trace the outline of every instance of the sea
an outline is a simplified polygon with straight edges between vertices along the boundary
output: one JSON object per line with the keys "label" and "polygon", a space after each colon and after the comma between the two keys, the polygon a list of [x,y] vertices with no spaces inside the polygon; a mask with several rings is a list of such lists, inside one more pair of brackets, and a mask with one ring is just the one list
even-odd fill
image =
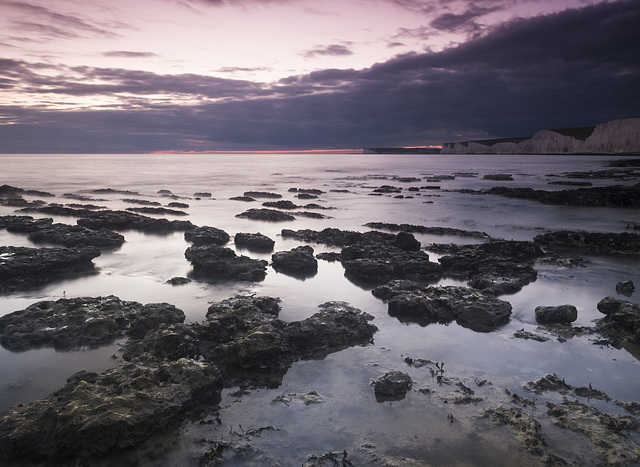
{"label": "sea", "polygon": [[[517,444],[512,431],[482,416],[484,410],[507,403],[507,393],[518,394],[536,403],[530,411],[541,424],[550,446],[565,458],[590,466],[602,459],[586,437],[555,427],[546,413],[545,401],[561,401],[557,393],[531,394],[524,385],[554,373],[574,387],[591,386],[607,393],[613,400],[640,401],[640,361],[625,350],[613,348],[590,334],[562,339],[539,330],[533,309],[538,305],[574,304],[579,312],[574,326],[590,327],[602,315],[595,305],[609,295],[640,304],[640,290],[628,297],[616,294],[616,283],[631,280],[640,288],[639,257],[579,254],[588,261],[584,268],[537,264],[538,279],[517,293],[500,297],[514,307],[509,323],[492,332],[476,332],[453,323],[424,325],[401,321],[387,314],[387,304],[371,295],[371,287],[349,281],[340,263],[320,260],[317,275],[302,279],[276,272],[269,265],[265,281],[212,283],[195,281],[179,286],[168,285],[167,279],[189,276],[192,267],[183,254],[189,245],[182,232],[161,235],[122,230],[126,242],[117,250],[105,250],[94,260],[98,274],[52,282],[41,288],[0,296],[0,316],[26,307],[38,301],[71,297],[111,295],[143,303],[168,302],[183,310],[188,322],[202,322],[210,304],[244,293],[281,298],[283,321],[303,320],[318,311],[317,306],[328,301],[344,301],[376,317],[374,342],[295,362],[278,388],[226,388],[219,406],[191,413],[181,425],[143,447],[104,459],[95,465],[201,465],[203,454],[219,441],[246,449],[223,451],[222,465],[300,465],[328,453],[344,465],[539,465],[540,459]],[[280,235],[282,230],[334,228],[365,232],[369,221],[480,231],[499,239],[527,240],[549,231],[627,232],[640,221],[637,210],[593,207],[558,206],[471,192],[499,186],[555,190],[572,188],[549,183],[567,180],[567,173],[584,172],[571,181],[588,181],[594,186],[638,183],[638,179],[594,177],[588,173],[611,169],[607,164],[624,156],[508,155],[209,154],[25,155],[1,154],[0,184],[56,194],[45,202],[76,203],[64,195],[86,195],[113,211],[133,207],[125,198],[187,203],[187,216],[160,216],[223,229],[232,237],[237,232],[259,232],[275,240],[274,252],[289,250],[304,243]],[[15,407],[48,396],[78,370],[101,371],[122,364],[120,340],[96,349],[86,348],[63,352],[48,348],[18,352],[0,348],[0,415]],[[301,205],[312,202],[328,207],[322,219],[301,217],[285,222],[264,222],[236,217],[249,208],[260,208],[264,198],[253,202],[231,200],[247,191],[270,191]],[[377,403],[371,382],[393,369],[407,372],[414,386],[403,400]],[[440,256],[428,248],[433,243],[477,243],[477,238],[449,235],[414,234],[434,262]],[[443,363],[449,383],[438,383],[430,366],[418,368],[406,364],[406,357]],[[0,230],[0,245],[34,246],[25,236]],[[470,404],[454,404],[450,396],[463,386],[472,389],[479,400]],[[291,188],[322,190],[317,200],[301,201]],[[544,342],[514,337],[519,329],[550,337]],[[616,414],[623,410],[612,402],[590,401],[603,411]],[[232,239],[228,246],[240,254],[269,261],[271,256],[236,248]],[[307,404],[297,395],[316,390],[323,400]],[[401,193],[375,195],[374,190],[385,185],[401,188]],[[75,224],[76,218],[30,213],[34,217],[53,217],[55,222]],[[513,180],[497,182],[484,177],[493,174],[510,174]],[[90,194],[98,188],[132,191],[136,194],[107,193]],[[447,278],[436,285],[466,285],[464,281]],[[18,214],[15,207],[0,206],[0,215]],[[316,254],[340,249],[312,244]],[[195,196],[200,192],[211,192],[211,197]]]}

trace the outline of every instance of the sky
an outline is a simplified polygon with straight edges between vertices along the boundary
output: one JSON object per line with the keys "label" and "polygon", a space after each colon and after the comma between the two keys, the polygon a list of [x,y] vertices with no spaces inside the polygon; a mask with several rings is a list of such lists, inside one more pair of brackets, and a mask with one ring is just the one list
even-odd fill
{"label": "sky", "polygon": [[532,135],[542,129],[596,125],[614,119],[640,116],[640,0],[109,0],[0,0],[0,153],[130,153],[167,152],[345,150],[378,147],[438,146],[445,142]]}

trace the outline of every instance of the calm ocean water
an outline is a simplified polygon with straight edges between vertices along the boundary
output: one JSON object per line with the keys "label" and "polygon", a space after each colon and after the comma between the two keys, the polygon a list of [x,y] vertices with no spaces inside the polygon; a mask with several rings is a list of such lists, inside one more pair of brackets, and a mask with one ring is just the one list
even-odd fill
{"label": "calm ocean water", "polygon": [[[268,269],[266,280],[259,283],[189,284],[173,288],[164,281],[175,276],[186,276],[192,268],[183,256],[188,244],[180,233],[161,236],[125,231],[126,243],[117,251],[106,251],[94,261],[100,271],[97,275],[53,283],[38,290],[1,296],[0,315],[21,309],[39,300],[78,296],[112,295],[145,303],[167,301],[182,309],[190,322],[203,320],[209,304],[242,292],[281,297],[284,321],[302,320],[317,311],[316,306],[330,300],[345,301],[375,316],[379,331],[372,346],[350,348],[321,359],[298,362],[289,370],[280,389],[252,391],[240,398],[231,395],[237,388],[226,391],[220,414],[222,425],[188,422],[149,465],[187,465],[205,449],[196,441],[202,438],[232,440],[234,430],[274,426],[278,428],[250,441],[263,452],[271,453],[279,465],[301,465],[309,454],[346,450],[363,466],[370,455],[413,458],[421,462],[442,465],[510,465],[513,461],[528,463],[521,453],[501,441],[506,431],[489,431],[477,438],[477,413],[504,398],[504,387],[521,394],[523,384],[554,372],[576,387],[591,384],[616,399],[637,400],[640,393],[640,363],[624,350],[595,346],[588,336],[544,343],[512,338],[517,329],[536,331],[535,306],[570,303],[579,308],[577,325],[588,326],[600,315],[595,306],[604,296],[615,295],[615,283],[631,279],[640,285],[638,258],[598,256],[585,268],[564,269],[540,265],[538,280],[516,294],[502,297],[514,306],[510,323],[492,333],[478,333],[454,324],[424,326],[402,323],[388,315],[385,304],[372,296],[370,292],[346,280],[341,264],[320,261],[318,275],[302,281]],[[567,189],[548,183],[564,172],[602,170],[609,156],[548,156],[224,155],[0,155],[0,183],[55,193],[57,202],[70,203],[62,195],[100,188],[137,191],[140,198],[168,203],[157,191],[169,190],[189,204],[187,219],[196,224],[222,228],[232,236],[238,232],[260,232],[276,240],[275,251],[291,249],[301,243],[280,237],[281,228],[322,230],[327,227],[365,231],[364,223],[376,221],[477,230],[502,239],[529,240],[540,233],[561,229],[624,233],[629,223],[638,220],[636,210],[552,206],[524,200],[461,193],[448,190],[488,188],[501,185],[547,189]],[[14,353],[0,347],[0,412],[44,396],[62,385],[69,376],[82,369],[99,371],[117,365],[118,342],[100,349],[62,352],[45,349]],[[436,388],[436,394],[429,397],[414,391],[403,401],[378,404],[368,382],[393,369],[410,372],[417,388],[434,384],[427,369],[408,368],[403,359],[408,356],[446,362],[447,370],[469,384],[478,379],[490,381],[480,394],[486,400],[476,405],[448,407],[440,400],[456,387]],[[280,223],[257,222],[234,216],[258,204],[229,200],[250,190],[276,192],[301,205],[289,188],[318,188],[326,192],[316,202],[336,209],[325,211],[331,219],[299,219]],[[274,404],[270,401],[285,392],[300,393],[315,389],[325,397],[322,404]],[[398,199],[391,196],[371,196],[373,189],[382,185],[401,186],[410,198]],[[31,246],[26,237],[0,230],[0,245]],[[117,194],[93,195],[112,210],[131,206]],[[470,242],[467,238],[415,235],[428,250],[429,243]],[[511,173],[514,181],[498,182],[483,179],[484,174]],[[406,191],[410,186],[439,185],[441,190]],[[454,174],[456,179],[428,183],[426,178]],[[212,192],[212,199],[194,199],[195,192]],[[55,217],[56,222],[75,224],[75,218]],[[0,206],[0,215],[14,214],[14,208]],[[237,250],[245,255],[267,259],[271,256]],[[120,461],[145,463],[133,454]],[[609,180],[590,180],[595,186],[613,183]],[[320,245],[313,245],[316,253],[333,249]],[[417,183],[397,180],[407,177],[421,178]],[[626,299],[639,303],[639,292]],[[446,278],[441,284],[463,284]],[[449,423],[449,412],[460,422]]]}

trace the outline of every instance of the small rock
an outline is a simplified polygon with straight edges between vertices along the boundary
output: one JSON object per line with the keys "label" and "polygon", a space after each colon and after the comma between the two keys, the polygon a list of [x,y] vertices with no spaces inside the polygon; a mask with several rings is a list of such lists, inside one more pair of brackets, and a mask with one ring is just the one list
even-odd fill
{"label": "small rock", "polygon": [[540,323],[568,323],[576,321],[578,312],[576,307],[569,304],[553,306],[539,306],[535,308],[536,320]]}
{"label": "small rock", "polygon": [[166,281],[167,284],[174,285],[181,285],[186,284],[191,282],[191,279],[183,277],[174,277]]}
{"label": "small rock", "polygon": [[377,379],[374,383],[374,389],[377,402],[396,401],[404,399],[407,391],[411,389],[413,382],[411,378],[408,374],[396,370],[389,372]]}
{"label": "small rock", "polygon": [[623,282],[618,282],[616,285],[616,291],[620,294],[627,296],[631,296],[635,290],[635,286],[632,280],[627,281]]}
{"label": "small rock", "polygon": [[265,251],[269,252],[272,251],[275,244],[275,241],[268,237],[260,233],[255,234],[249,233],[242,233],[240,232],[235,234],[234,241],[236,246],[243,247],[255,251]]}

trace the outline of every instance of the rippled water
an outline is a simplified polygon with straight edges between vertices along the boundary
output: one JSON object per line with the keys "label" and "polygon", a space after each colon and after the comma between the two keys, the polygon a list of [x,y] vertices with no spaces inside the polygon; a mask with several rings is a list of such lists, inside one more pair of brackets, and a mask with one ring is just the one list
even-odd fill
{"label": "rippled water", "polygon": [[[377,328],[373,345],[352,348],[292,365],[279,389],[259,389],[238,396],[236,387],[225,391],[217,423],[203,424],[199,421],[218,417],[204,412],[152,447],[153,460],[148,459],[149,451],[127,454],[117,462],[140,462],[152,465],[188,465],[208,448],[198,439],[246,440],[269,457],[272,465],[301,465],[311,453],[346,452],[354,465],[382,465],[380,458],[410,458],[422,465],[493,465],[536,464],[536,460],[508,441],[510,433],[477,417],[481,410],[504,400],[504,387],[521,394],[523,384],[554,372],[576,387],[591,384],[615,399],[638,400],[640,392],[640,363],[626,351],[595,345],[589,336],[539,342],[513,338],[516,329],[536,331],[535,306],[568,303],[579,307],[577,325],[586,326],[601,316],[595,306],[601,298],[615,294],[615,283],[631,279],[640,284],[638,258],[595,256],[587,267],[569,269],[538,265],[538,279],[517,294],[499,297],[513,304],[510,323],[492,333],[478,333],[453,324],[421,326],[389,317],[384,303],[344,277],[342,265],[321,260],[316,276],[302,281],[268,269],[267,278],[261,283],[191,284],[171,286],[164,282],[174,276],[185,276],[192,270],[183,253],[189,245],[181,234],[151,235],[125,230],[126,243],[116,251],[105,251],[95,261],[99,274],[53,283],[34,291],[16,293],[0,297],[0,315],[24,308],[36,301],[61,297],[111,295],[144,303],[166,301],[182,309],[190,322],[203,320],[209,304],[245,292],[282,298],[281,318],[287,321],[304,319],[317,311],[316,306],[330,300],[345,301],[375,316]],[[546,231],[563,229],[621,233],[638,217],[635,210],[542,205],[537,202],[455,192],[447,190],[488,188],[501,185],[547,189],[568,188],[549,184],[561,172],[603,170],[607,156],[509,156],[257,155],[0,155],[0,183],[57,194],[56,202],[72,202],[60,196],[96,188],[109,188],[138,191],[140,198],[168,203],[157,191],[167,189],[186,200],[190,222],[222,228],[232,236],[238,232],[260,232],[276,240],[275,251],[291,249],[301,243],[280,237],[281,228],[322,230],[327,227],[366,231],[365,222],[377,221],[478,230],[497,238],[527,240]],[[0,411],[46,396],[79,369],[99,371],[118,364],[118,342],[105,347],[65,353],[46,349],[15,353],[0,348]],[[299,204],[305,204],[287,191],[293,187],[325,190],[318,202],[337,209],[325,212],[331,219],[300,218],[291,222],[272,223],[236,218],[236,214],[260,204],[228,200],[249,190],[274,191]],[[438,386],[427,368],[412,368],[403,363],[406,356],[445,362],[448,373],[469,385],[485,379],[487,384],[474,388],[483,401],[466,407],[442,401],[455,387]],[[403,401],[377,403],[369,381],[395,369],[410,373],[415,388]],[[545,421],[541,407],[541,422],[557,452],[574,454],[586,448],[581,437],[562,432]],[[294,398],[289,405],[271,402],[282,394],[306,392],[313,389],[324,397],[323,403],[306,405]],[[371,195],[373,189],[385,184],[404,187],[405,199]],[[416,235],[426,249],[430,243],[469,243],[469,238]],[[25,236],[0,230],[0,245],[32,246]],[[97,203],[118,210],[129,206],[120,194],[92,195],[104,199]],[[515,181],[497,182],[483,179],[484,174],[511,173]],[[455,179],[435,183],[424,181],[430,176],[458,174]],[[442,189],[407,192],[409,186],[439,185]],[[212,192],[213,199],[193,199],[194,192]],[[246,431],[262,427],[275,427],[250,437]],[[421,182],[400,182],[393,177],[419,177]],[[429,397],[415,390],[428,386],[436,392]],[[270,254],[263,255],[237,250],[250,257],[270,259]],[[0,215],[13,214],[15,209],[0,206]],[[74,218],[56,217],[54,221],[75,224]],[[622,298],[639,303],[639,292]],[[313,245],[316,253],[333,249],[320,245]],[[596,185],[612,184],[611,180],[589,180]],[[463,284],[447,278],[441,284]],[[229,465],[244,464],[235,458]],[[604,410],[617,411],[610,403]]]}

